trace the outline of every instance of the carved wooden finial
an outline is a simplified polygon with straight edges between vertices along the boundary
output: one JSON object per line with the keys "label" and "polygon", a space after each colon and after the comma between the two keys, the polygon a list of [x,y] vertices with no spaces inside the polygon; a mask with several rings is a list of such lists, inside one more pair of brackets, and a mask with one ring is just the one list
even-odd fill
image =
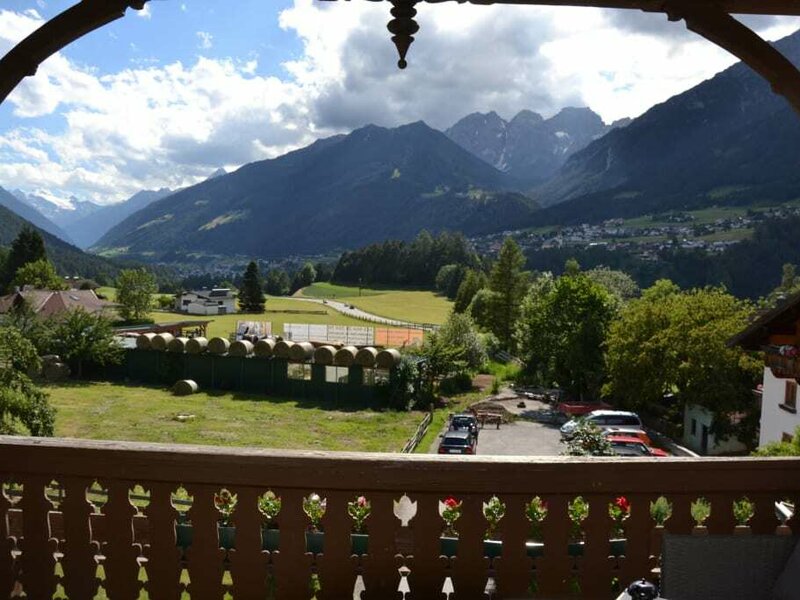
{"label": "carved wooden finial", "polygon": [[417,13],[414,7],[416,0],[392,0],[393,7],[390,12],[394,18],[388,24],[388,29],[393,35],[392,40],[397,48],[400,58],[398,62],[398,68],[403,69],[407,68],[406,54],[414,40],[414,34],[418,32],[419,26],[414,19]]}

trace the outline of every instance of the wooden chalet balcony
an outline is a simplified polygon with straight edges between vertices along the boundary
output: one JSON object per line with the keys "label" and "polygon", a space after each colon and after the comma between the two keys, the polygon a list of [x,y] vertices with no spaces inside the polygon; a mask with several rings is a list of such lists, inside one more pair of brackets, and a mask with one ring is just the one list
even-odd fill
{"label": "wooden chalet balcony", "polygon": [[800,356],[783,356],[772,347],[769,347],[764,350],[765,366],[769,367],[775,377],[782,378],[791,378],[800,379]]}
{"label": "wooden chalet balcony", "polygon": [[[220,599],[229,591],[235,599],[307,599],[312,578],[322,586],[316,598],[353,599],[354,589],[364,590],[363,598],[379,600],[402,598],[433,599],[452,586],[457,599],[529,597],[533,580],[540,598],[570,597],[579,584],[581,598],[610,598],[612,578],[624,583],[650,575],[658,560],[662,533],[731,534],[800,534],[798,516],[781,526],[773,502],[800,498],[800,459],[606,459],[461,457],[277,451],[131,443],[0,437],[0,474],[5,488],[0,500],[3,527],[0,579],[4,599],[11,590],[24,591],[31,600],[49,598],[61,587],[72,600],[92,599],[101,585],[110,600],[136,600],[144,590],[150,599],[177,599],[187,590],[193,600]],[[306,550],[307,517],[301,503],[311,492],[327,499],[322,553],[314,554]],[[463,502],[456,557],[440,556],[443,524],[438,503],[450,495]],[[278,551],[266,551],[257,498],[270,489],[282,498],[282,507],[277,519],[280,536]],[[223,487],[237,495],[234,548],[221,549],[214,495]],[[373,509],[366,521],[368,553],[353,556],[347,503],[364,494]],[[484,540],[487,527],[482,504],[495,494],[507,507],[493,538],[502,541],[502,556],[491,558]],[[536,495],[546,502],[547,514],[539,528],[539,544],[531,544],[531,524],[524,508]],[[582,522],[579,545],[568,514],[568,503],[579,495],[589,503],[588,517]],[[608,506],[620,495],[630,502],[630,513],[616,537]],[[732,504],[744,495],[755,504],[755,512],[746,527],[737,527]],[[655,526],[649,504],[662,495],[672,504],[672,513],[664,527]],[[711,511],[704,528],[697,528],[689,506],[700,496],[711,502]],[[192,522],[192,542],[185,550],[178,545],[176,523]],[[180,504],[171,496],[180,485],[193,497],[190,503]],[[105,490],[87,498],[87,487]],[[189,512],[181,519],[175,506]],[[612,536],[626,541],[611,545]]]}

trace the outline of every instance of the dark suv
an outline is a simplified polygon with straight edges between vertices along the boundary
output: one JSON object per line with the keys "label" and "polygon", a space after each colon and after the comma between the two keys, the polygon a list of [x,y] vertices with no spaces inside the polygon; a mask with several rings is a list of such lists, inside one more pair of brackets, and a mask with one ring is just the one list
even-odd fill
{"label": "dark suv", "polygon": [[471,414],[456,414],[451,419],[448,428],[449,431],[467,431],[472,435],[477,443],[477,440],[479,431],[478,426],[478,422],[475,416]]}
{"label": "dark suv", "polygon": [[476,454],[476,440],[469,431],[462,430],[456,431],[448,431],[443,436],[438,449],[438,454]]}

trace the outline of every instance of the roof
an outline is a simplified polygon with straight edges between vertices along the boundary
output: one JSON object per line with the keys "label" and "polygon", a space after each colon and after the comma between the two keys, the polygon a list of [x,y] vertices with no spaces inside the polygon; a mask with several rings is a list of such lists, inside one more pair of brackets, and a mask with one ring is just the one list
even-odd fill
{"label": "roof", "polygon": [[96,313],[112,308],[118,305],[99,299],[93,290],[69,290],[65,291],[43,290],[33,290],[25,289],[0,298],[0,313],[8,312],[12,308],[18,305],[23,301],[27,302],[35,314],[39,314],[43,316],[49,316],[80,308],[90,313]]}
{"label": "roof", "polygon": [[800,317],[800,292],[789,297],[773,308],[761,314],[745,329],[729,339],[727,343],[727,347],[740,346],[749,350],[758,350],[767,343],[770,335],[781,333],[795,334],[796,330],[796,324]]}

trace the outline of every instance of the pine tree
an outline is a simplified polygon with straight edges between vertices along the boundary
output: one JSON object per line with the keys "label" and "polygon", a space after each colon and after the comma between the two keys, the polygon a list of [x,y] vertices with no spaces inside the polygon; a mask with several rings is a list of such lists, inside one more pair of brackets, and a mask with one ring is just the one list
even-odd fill
{"label": "pine tree", "polygon": [[239,296],[239,301],[240,307],[243,312],[256,313],[263,313],[265,305],[265,298],[263,290],[263,282],[257,265],[255,261],[251,261],[248,266],[244,274]]}
{"label": "pine tree", "polygon": [[12,243],[11,248],[6,261],[5,270],[2,274],[2,287],[6,287],[12,280],[20,268],[27,264],[41,260],[46,259],[46,253],[43,239],[39,232],[34,229],[25,226],[19,233]]}
{"label": "pine tree", "polygon": [[506,349],[513,349],[515,325],[520,313],[521,303],[526,291],[529,282],[528,273],[522,270],[525,263],[525,258],[518,244],[511,238],[507,238],[504,243],[499,254],[498,259],[492,269],[489,280],[489,289],[494,292],[489,310],[490,328]]}

